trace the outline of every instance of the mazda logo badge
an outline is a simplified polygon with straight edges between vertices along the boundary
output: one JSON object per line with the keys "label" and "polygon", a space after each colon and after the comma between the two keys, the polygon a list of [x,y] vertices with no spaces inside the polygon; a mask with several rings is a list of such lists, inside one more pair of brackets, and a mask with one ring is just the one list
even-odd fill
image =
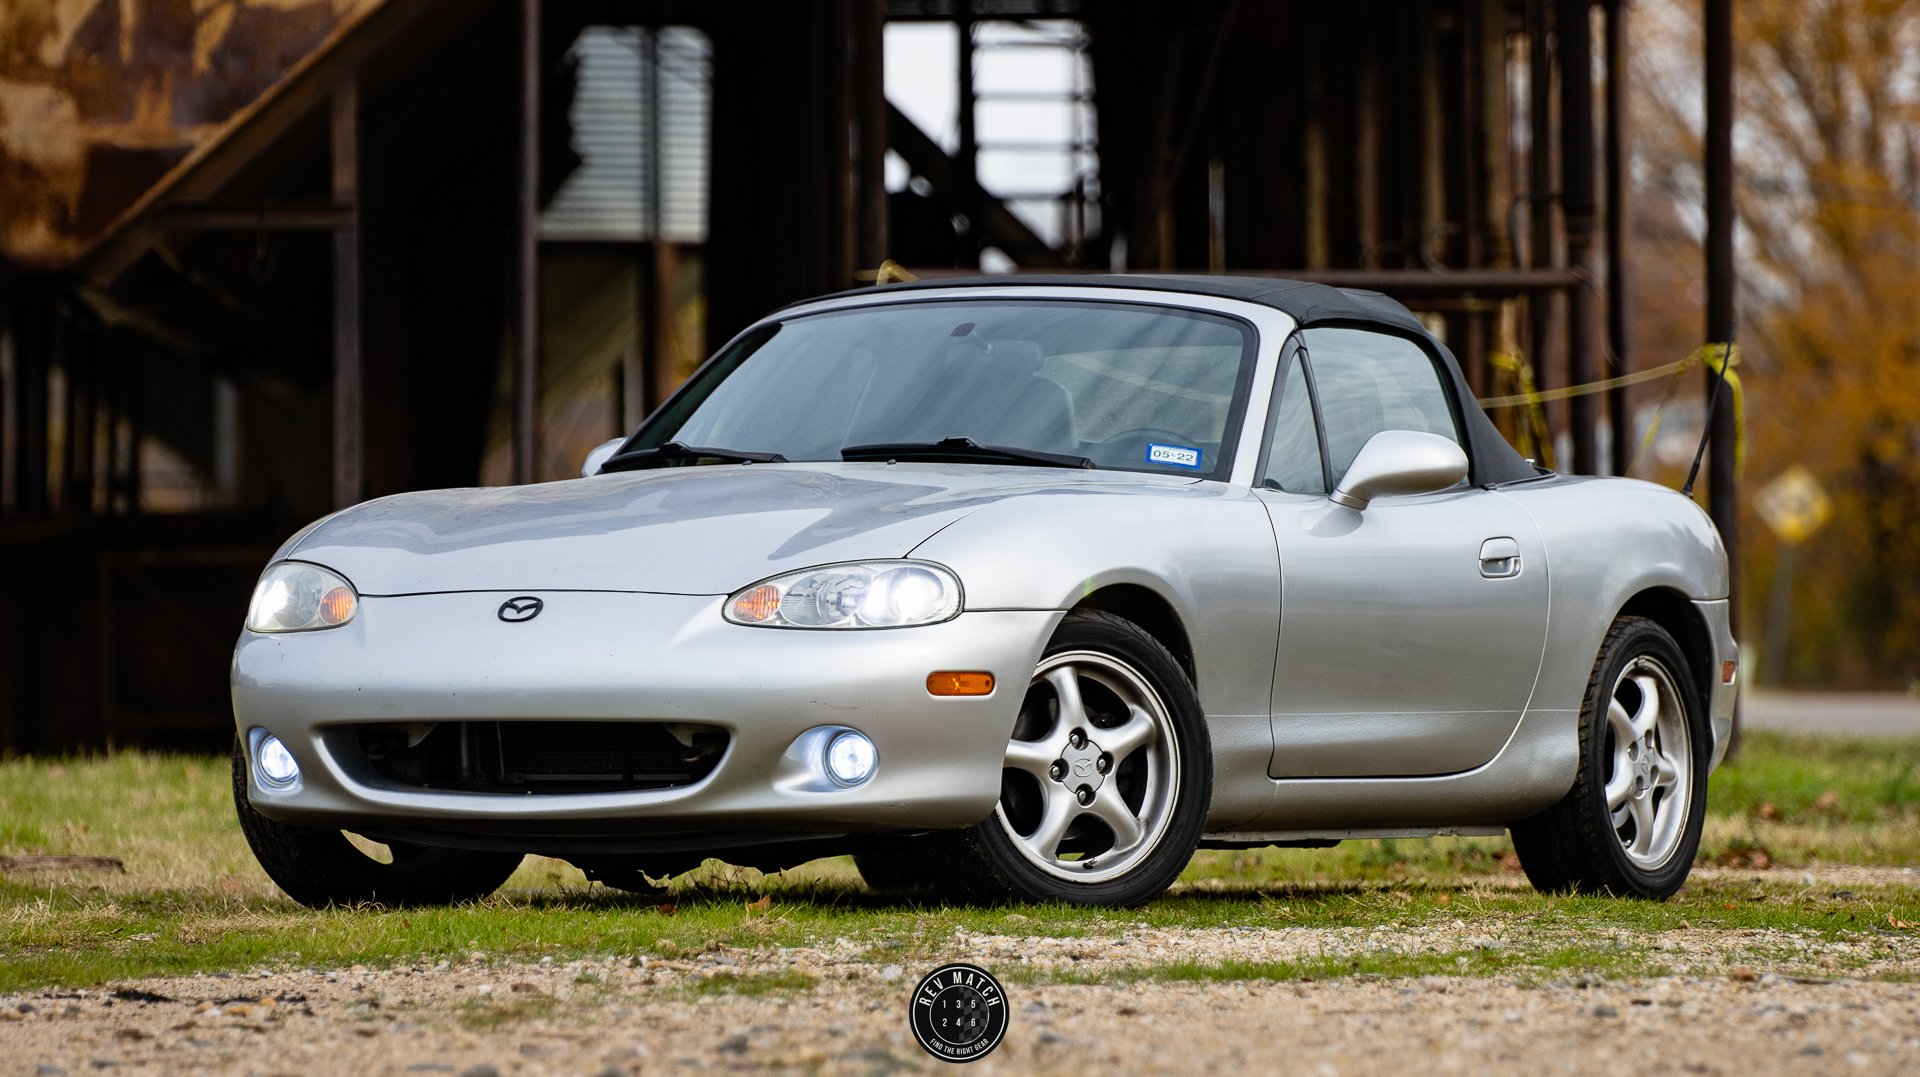
{"label": "mazda logo badge", "polygon": [[507,600],[499,608],[497,612],[498,619],[504,622],[515,623],[528,621],[539,615],[545,606],[543,600],[533,596],[519,596]]}

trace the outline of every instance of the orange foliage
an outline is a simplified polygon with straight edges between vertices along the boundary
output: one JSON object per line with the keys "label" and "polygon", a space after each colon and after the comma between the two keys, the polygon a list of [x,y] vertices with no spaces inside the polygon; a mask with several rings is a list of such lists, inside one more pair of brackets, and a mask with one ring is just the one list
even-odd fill
{"label": "orange foliage", "polygon": [[[1920,0],[1742,0],[1736,6],[1736,163],[1744,375],[1750,392],[1752,452],[1745,478],[1749,493],[1796,462],[1812,471],[1834,498],[1835,518],[1802,547],[1797,563],[1786,671],[1790,683],[1905,689],[1920,682]],[[1699,256],[1684,206],[1698,204],[1699,6],[1691,0],[1660,0],[1635,6],[1640,18],[1637,162],[1655,181],[1638,188],[1645,220],[1665,226],[1641,244],[1636,260],[1653,280],[1671,277],[1674,260]],[[1746,642],[1759,644],[1779,543],[1749,507],[1743,519],[1743,625]],[[1683,314],[1651,297],[1647,313],[1673,322],[1655,331],[1679,340],[1699,340],[1698,306]]]}

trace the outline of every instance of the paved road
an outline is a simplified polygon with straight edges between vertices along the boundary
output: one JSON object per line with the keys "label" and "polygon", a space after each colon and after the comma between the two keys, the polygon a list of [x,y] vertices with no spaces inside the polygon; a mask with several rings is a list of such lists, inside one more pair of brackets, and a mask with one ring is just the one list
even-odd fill
{"label": "paved road", "polygon": [[1742,719],[1747,728],[1796,732],[1875,736],[1920,736],[1920,695],[1903,693],[1808,693],[1753,689],[1744,693]]}

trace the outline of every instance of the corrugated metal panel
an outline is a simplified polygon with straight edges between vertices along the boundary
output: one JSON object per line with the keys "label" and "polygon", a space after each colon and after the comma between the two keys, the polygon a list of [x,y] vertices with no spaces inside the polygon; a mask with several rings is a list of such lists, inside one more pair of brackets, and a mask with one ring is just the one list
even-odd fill
{"label": "corrugated metal panel", "polygon": [[704,34],[691,28],[665,27],[659,34],[660,159],[661,163],[659,235],[666,240],[688,243],[704,242],[707,232],[709,143],[711,131],[711,45]]}
{"label": "corrugated metal panel", "polygon": [[570,116],[574,148],[583,160],[546,209],[542,219],[542,236],[552,240],[645,241],[658,237],[679,243],[703,243],[707,231],[708,145],[710,134],[710,45],[703,33],[688,28],[668,27],[656,33],[643,28],[598,26],[586,29],[572,46],[579,76]]}

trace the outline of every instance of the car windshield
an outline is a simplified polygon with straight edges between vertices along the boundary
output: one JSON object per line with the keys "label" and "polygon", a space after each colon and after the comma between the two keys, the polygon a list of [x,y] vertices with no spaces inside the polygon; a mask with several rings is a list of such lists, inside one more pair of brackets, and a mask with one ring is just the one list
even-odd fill
{"label": "car windshield", "polygon": [[1254,357],[1253,331],[1237,320],[1214,314],[1128,303],[990,300],[899,303],[801,316],[763,327],[738,340],[628,442],[615,459],[688,462],[701,458],[685,446],[776,455],[791,461],[903,458],[1111,468],[1225,479],[1231,460],[1231,439],[1243,413]]}

